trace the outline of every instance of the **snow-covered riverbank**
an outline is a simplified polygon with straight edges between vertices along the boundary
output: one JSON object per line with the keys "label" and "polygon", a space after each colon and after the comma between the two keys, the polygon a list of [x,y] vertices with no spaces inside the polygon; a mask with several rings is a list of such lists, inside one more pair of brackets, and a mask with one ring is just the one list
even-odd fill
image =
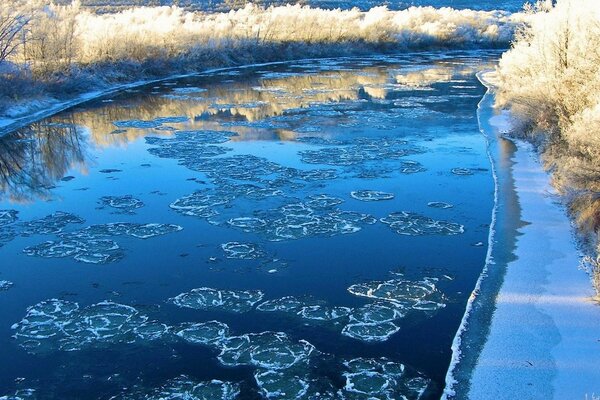
{"label": "snow-covered riverbank", "polygon": [[491,79],[481,79],[490,89],[480,104],[479,113],[480,127],[490,142],[490,153],[496,170],[497,186],[497,204],[490,236],[491,248],[486,269],[470,301],[463,325],[455,341],[453,362],[448,375],[445,398],[467,399],[585,399],[600,394],[600,305],[592,299],[595,294],[588,275],[578,268],[580,259],[568,217],[551,185],[549,176],[540,165],[532,148],[524,142],[514,143],[500,137],[510,128],[509,114],[495,115],[492,106],[494,97]]}

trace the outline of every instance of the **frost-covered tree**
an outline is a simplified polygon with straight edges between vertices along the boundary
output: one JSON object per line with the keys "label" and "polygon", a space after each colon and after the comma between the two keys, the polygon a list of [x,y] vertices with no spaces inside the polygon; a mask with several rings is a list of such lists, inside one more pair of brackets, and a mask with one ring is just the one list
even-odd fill
{"label": "frost-covered tree", "polygon": [[23,5],[9,1],[0,3],[0,63],[4,62],[11,56],[17,52],[18,48],[24,44],[27,26],[31,20],[31,16],[27,14],[26,9]]}
{"label": "frost-covered tree", "polygon": [[[530,16],[528,24],[518,32],[511,50],[504,54],[499,64],[499,90],[497,94],[498,106],[508,107],[526,123],[534,137],[541,138],[544,143],[542,154],[548,168],[552,170],[555,185],[568,196],[571,209],[581,230],[587,234],[591,244],[595,241],[597,247],[596,254],[600,253],[600,48],[600,5],[597,0],[559,0],[553,5],[548,2],[539,3],[528,10]],[[597,259],[596,280],[600,293],[600,266]]]}

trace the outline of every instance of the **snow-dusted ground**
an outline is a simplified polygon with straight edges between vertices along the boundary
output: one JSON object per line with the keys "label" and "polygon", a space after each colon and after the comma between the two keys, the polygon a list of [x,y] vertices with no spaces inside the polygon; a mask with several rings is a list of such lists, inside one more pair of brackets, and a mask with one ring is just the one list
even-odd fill
{"label": "snow-dusted ground", "polygon": [[[587,274],[578,268],[580,256],[573,238],[570,222],[550,183],[550,178],[538,161],[532,148],[525,143],[499,145],[496,139],[511,126],[508,114],[493,115],[493,93],[489,92],[480,104],[479,115],[482,130],[491,140],[491,153],[497,169],[499,201],[498,213],[495,217],[503,220],[502,226],[493,225],[490,236],[492,247],[485,272],[470,302],[463,326],[455,342],[455,355],[447,380],[446,398],[469,399],[590,399],[600,396],[600,304],[593,301],[594,292]],[[493,308],[485,307],[480,299],[487,296],[499,286]],[[511,189],[517,201],[511,205]],[[482,335],[476,331],[482,330],[488,334]],[[497,280],[496,284],[486,280]]]}

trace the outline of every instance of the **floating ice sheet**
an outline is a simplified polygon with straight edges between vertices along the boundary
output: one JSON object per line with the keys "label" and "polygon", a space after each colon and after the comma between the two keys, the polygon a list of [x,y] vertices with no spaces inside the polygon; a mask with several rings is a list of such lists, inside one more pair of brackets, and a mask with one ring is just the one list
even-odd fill
{"label": "floating ice sheet", "polygon": [[105,196],[100,198],[99,203],[105,206],[111,207],[116,209],[121,212],[130,214],[134,212],[135,210],[144,206],[144,204],[141,200],[137,199],[130,195],[123,196]]}
{"label": "floating ice sheet", "polygon": [[221,247],[225,253],[226,257],[232,259],[250,260],[262,258],[266,256],[266,254],[257,244],[253,243],[230,242],[223,244],[222,243]]}
{"label": "floating ice sheet", "polygon": [[26,255],[48,258],[55,258],[72,257],[77,261],[96,264],[103,264],[119,260],[124,254],[119,245],[111,239],[121,235],[125,235],[141,239],[145,239],[178,231],[184,228],[177,225],[152,223],[148,224],[128,223],[108,223],[110,224],[92,225],[78,231],[59,234],[60,240],[46,242],[33,246],[28,247],[23,250]]}
{"label": "floating ice sheet", "polygon": [[356,358],[343,363],[347,370],[343,373],[345,384],[342,390],[345,399],[369,399],[392,400],[404,399],[409,400],[419,400],[429,385],[429,380],[418,372],[400,363],[384,358],[369,359],[365,358]]}
{"label": "floating ice sheet", "polygon": [[180,294],[168,301],[180,307],[190,308],[202,310],[217,310],[238,313],[250,311],[254,305],[262,300],[264,293],[259,290],[221,290],[205,287],[201,287]]}
{"label": "floating ice sheet", "polygon": [[387,281],[375,281],[356,284],[349,287],[348,291],[352,294],[378,301],[355,309],[349,314],[349,323],[342,329],[342,334],[361,341],[374,342],[385,341],[400,329],[399,321],[410,313],[423,312],[432,312],[445,307],[443,294],[437,289],[433,278],[425,278],[419,281],[406,280],[401,276]]}
{"label": "floating ice sheet", "polygon": [[287,370],[282,371],[272,370],[263,370],[255,372],[254,377],[257,384],[263,397],[267,399],[287,399],[291,400],[304,398],[309,389],[309,382],[304,376],[296,374]]}
{"label": "floating ice sheet", "polygon": [[428,207],[444,209],[452,208],[453,206],[452,204],[444,202],[437,201],[435,202],[430,202],[426,205],[428,205]]}
{"label": "floating ice sheet", "polygon": [[36,391],[33,389],[20,389],[16,391],[15,390],[14,394],[0,396],[0,400],[33,400],[37,399]]}
{"label": "floating ice sheet", "polygon": [[347,166],[361,164],[368,161],[395,159],[424,152],[423,150],[413,146],[409,146],[406,141],[393,138],[384,138],[372,139],[362,138],[354,141],[355,145],[340,147],[326,147],[316,150],[304,150],[299,153],[303,162],[311,164],[320,164],[340,166]]}
{"label": "floating ice sheet", "polygon": [[21,223],[21,234],[27,236],[35,234],[43,235],[60,233],[66,227],[71,224],[81,224],[85,222],[83,219],[73,214],[59,211],[40,219]]}
{"label": "floating ice sheet", "polygon": [[90,347],[100,347],[107,345],[160,339],[163,336],[153,329],[154,335],[148,335],[145,327],[150,325],[156,327],[157,323],[153,321],[148,321],[148,317],[140,313],[133,307],[116,303],[104,301],[81,309],[78,303],[63,300],[51,299],[39,303],[28,308],[26,316],[19,322],[13,325],[14,337],[20,346],[32,353],[41,353],[58,350],[69,351],[79,350]]}
{"label": "floating ice sheet", "polygon": [[351,285],[347,290],[353,295],[379,301],[389,302],[403,310],[410,310],[437,309],[444,307],[443,296],[436,286],[436,279],[432,278],[424,278],[418,281],[410,280],[401,277],[384,281],[373,281]]}
{"label": "floating ice sheet", "polygon": [[351,192],[351,196],[356,199],[362,201],[373,201],[390,200],[394,198],[394,194],[380,191],[370,190],[359,190]]}
{"label": "floating ice sheet", "polygon": [[456,167],[458,168],[452,168],[451,171],[452,174],[462,176],[466,176],[473,175],[474,172],[471,169],[467,168],[460,168]]}
{"label": "floating ice sheet", "polygon": [[229,333],[229,327],[224,323],[217,321],[207,321],[209,322],[197,323],[190,323],[184,324],[177,328],[175,334],[187,342],[195,344],[199,344],[211,346],[216,346],[228,337]]}
{"label": "floating ice sheet", "polygon": [[412,236],[423,235],[455,235],[464,233],[464,226],[457,223],[446,221],[433,219],[416,213],[402,211],[393,213],[386,217],[380,219],[381,222],[388,225],[394,231],[399,234]]}
{"label": "floating ice sheet", "polygon": [[393,321],[401,319],[405,316],[405,312],[399,307],[393,304],[377,303],[373,303],[356,309],[351,312],[348,324],[342,329],[342,334],[358,340],[369,342],[378,342],[387,340],[401,328]]}
{"label": "floating ice sheet", "polygon": [[203,400],[233,400],[237,398],[240,392],[240,387],[238,383],[230,382],[225,382],[220,380],[200,381],[196,381],[189,377],[184,375],[170,380],[159,388],[155,389],[149,393],[143,393],[132,395],[124,395],[118,397],[127,400]]}
{"label": "floating ice sheet", "polygon": [[347,318],[352,311],[350,307],[334,306],[329,306],[323,301],[317,300],[310,297],[303,297],[288,296],[277,299],[274,299],[263,302],[257,306],[257,311],[268,312],[278,312],[292,314],[307,320],[318,322],[332,321]]}
{"label": "floating ice sheet", "polygon": [[307,361],[315,349],[311,344],[304,340],[296,341],[292,340],[284,332],[261,332],[229,337],[222,342],[221,347],[221,352],[218,357],[219,361],[224,365],[229,366],[249,365],[261,368],[276,370],[289,368],[300,363]]}

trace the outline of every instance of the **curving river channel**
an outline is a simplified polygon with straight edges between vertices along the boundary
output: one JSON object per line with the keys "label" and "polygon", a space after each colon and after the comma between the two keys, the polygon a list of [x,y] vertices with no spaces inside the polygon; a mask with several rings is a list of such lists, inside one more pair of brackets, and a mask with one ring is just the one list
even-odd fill
{"label": "curving river channel", "polygon": [[494,185],[485,139],[478,130],[477,105],[485,91],[474,75],[498,57],[496,52],[454,52],[307,61],[224,70],[128,90],[109,98],[100,98],[0,138],[0,347],[2,355],[0,394],[12,399],[178,399],[431,399],[440,397],[451,356],[450,348],[469,297],[485,263]]}

